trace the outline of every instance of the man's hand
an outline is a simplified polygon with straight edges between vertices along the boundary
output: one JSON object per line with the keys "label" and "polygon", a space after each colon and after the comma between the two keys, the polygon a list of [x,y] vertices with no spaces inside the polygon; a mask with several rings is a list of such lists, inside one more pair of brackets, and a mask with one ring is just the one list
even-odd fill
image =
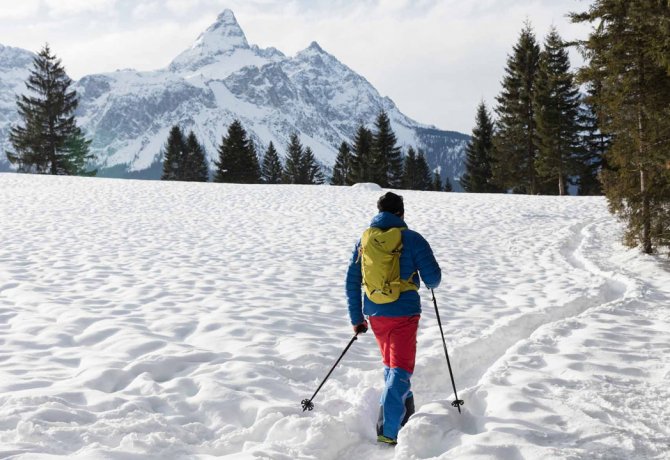
{"label": "man's hand", "polygon": [[354,332],[358,334],[359,333],[363,333],[367,332],[368,328],[368,323],[365,319],[363,322],[357,325],[353,326]]}

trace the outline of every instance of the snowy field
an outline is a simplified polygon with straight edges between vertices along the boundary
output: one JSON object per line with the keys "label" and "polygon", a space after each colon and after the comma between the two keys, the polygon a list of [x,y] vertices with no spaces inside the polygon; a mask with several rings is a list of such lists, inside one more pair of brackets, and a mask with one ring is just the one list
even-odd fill
{"label": "snowy field", "polygon": [[443,284],[436,292],[459,393],[465,404],[461,415],[449,404],[454,398],[429,292],[422,287],[423,308],[413,386],[418,411],[402,431],[396,448],[376,444],[374,426],[383,378],[378,350],[370,332],[355,343],[314,401],[315,410],[303,413],[299,401],[309,398],[351,337],[344,295],[344,274],[353,245],[374,215],[379,191],[329,186],[257,186],[169,183],[0,174],[0,458],[23,459],[258,459],[669,459],[670,453],[670,265],[665,257],[646,257],[620,246],[621,229],[601,198],[541,197],[404,192],[407,224],[428,238],[443,269]]}

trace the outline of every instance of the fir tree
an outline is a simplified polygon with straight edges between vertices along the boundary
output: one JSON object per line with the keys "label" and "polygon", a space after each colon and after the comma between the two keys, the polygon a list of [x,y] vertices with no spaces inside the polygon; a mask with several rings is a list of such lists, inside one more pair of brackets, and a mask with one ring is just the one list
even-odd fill
{"label": "fir tree", "polygon": [[182,174],[186,148],[186,141],[179,126],[175,125],[171,129],[165,146],[162,153],[163,163],[163,170],[161,178],[163,180],[183,180],[183,174]]}
{"label": "fir tree", "polygon": [[346,142],[343,141],[340,146],[336,159],[331,180],[331,185],[352,185],[353,181],[352,174],[352,157],[351,150]]}
{"label": "fir tree", "polygon": [[445,183],[443,191],[448,192],[452,192],[453,190],[452,184],[451,183],[448,177],[445,178]]}
{"label": "fir tree", "polygon": [[291,134],[283,174],[283,182],[289,184],[307,184],[307,179],[303,165],[304,150],[297,133]]}
{"label": "fir tree", "polygon": [[262,164],[261,171],[261,175],[264,182],[268,184],[277,184],[281,183],[282,170],[283,170],[279,155],[271,141],[265,153]]}
{"label": "fir tree", "polygon": [[217,168],[214,180],[216,182],[249,183],[260,183],[260,168],[254,146],[248,138],[247,133],[239,120],[234,120],[228,129],[227,134],[223,139],[218,151],[219,155],[219,161],[214,163]]}
{"label": "fir tree", "polygon": [[419,190],[419,183],[417,171],[417,160],[416,153],[413,147],[410,146],[404,159],[403,176],[403,187],[410,190]]}
{"label": "fir tree", "polygon": [[97,175],[97,169],[88,169],[89,164],[93,161],[94,155],[90,153],[90,148],[91,140],[87,139],[79,127],[77,127],[74,132],[67,140],[64,147],[65,154],[64,157],[64,169],[71,175],[91,177]]}
{"label": "fir tree", "polygon": [[182,167],[180,172],[181,180],[190,181],[207,182],[209,179],[209,170],[204,149],[198,140],[194,132],[190,131],[185,143],[185,154],[182,163]]}
{"label": "fir tree", "polygon": [[34,172],[44,174],[79,174],[92,175],[93,171],[86,171],[85,164],[93,158],[88,149],[90,142],[86,141],[81,130],[77,127],[74,115],[78,102],[76,91],[71,89],[72,81],[67,75],[60,59],[51,53],[50,47],[46,44],[33,61],[33,67],[26,83],[29,94],[17,97],[17,107],[19,116],[22,120],[22,124],[11,127],[9,136],[14,152],[7,152],[7,159],[22,172]]}
{"label": "fir tree", "polygon": [[439,170],[436,169],[433,173],[433,178],[431,191],[442,191],[443,189],[442,181],[441,176]]}
{"label": "fir tree", "polygon": [[416,190],[426,191],[431,190],[432,184],[432,175],[429,167],[422,150],[419,150],[416,160]]}
{"label": "fir tree", "polygon": [[372,182],[374,179],[372,175],[372,153],[373,133],[362,124],[360,124],[354,137],[351,162],[352,162],[352,169],[353,183],[368,182]]}
{"label": "fir tree", "polygon": [[577,157],[580,147],[580,130],[579,119],[580,95],[571,72],[568,54],[564,44],[556,29],[552,27],[545,40],[544,49],[541,54],[534,98],[538,143],[538,154],[534,164],[539,176],[552,178],[559,195],[565,195],[568,177],[577,174]]}
{"label": "fir tree", "polygon": [[304,150],[301,160],[301,168],[302,174],[305,178],[305,184],[322,184],[326,181],[321,168],[314,156],[312,150],[308,145]]}
{"label": "fir tree", "polygon": [[403,163],[400,149],[397,145],[397,139],[391,127],[390,120],[386,112],[382,110],[378,115],[375,124],[375,132],[373,133],[372,144],[371,178],[374,182],[383,187],[389,187],[398,188],[402,186],[403,167]]}
{"label": "fir tree", "polygon": [[581,73],[582,81],[600,84],[596,104],[608,116],[601,120],[603,131],[612,135],[612,144],[605,156],[608,168],[602,171],[603,186],[611,210],[624,218],[627,223],[626,242],[632,246],[640,244],[644,253],[652,253],[655,247],[670,246],[670,175],[668,171],[670,128],[668,108],[670,104],[670,75],[665,57],[658,54],[668,40],[666,26],[670,21],[670,5],[666,2],[643,0],[635,2],[619,2],[595,0],[587,12],[572,15],[573,21],[597,24],[586,41],[582,43],[588,63]]}
{"label": "fir tree", "polygon": [[493,182],[492,164],[493,160],[493,123],[489,113],[483,100],[477,108],[476,124],[471,137],[466,147],[466,170],[461,180],[461,184],[466,192],[475,193],[492,193],[501,191]]}
{"label": "fir tree", "polygon": [[494,136],[494,154],[495,162],[493,171],[494,179],[500,186],[522,193],[536,194],[538,190],[538,181],[535,170],[535,161],[538,153],[534,108],[533,103],[539,65],[540,48],[536,41],[535,36],[529,23],[526,23],[514,48],[512,55],[508,57],[500,95],[496,98],[497,103],[496,112],[498,117],[496,134]]}

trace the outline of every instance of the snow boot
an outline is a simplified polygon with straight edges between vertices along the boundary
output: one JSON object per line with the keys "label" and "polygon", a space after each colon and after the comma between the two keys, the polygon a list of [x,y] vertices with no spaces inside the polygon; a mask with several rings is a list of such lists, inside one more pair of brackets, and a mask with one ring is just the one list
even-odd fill
{"label": "snow boot", "polygon": [[387,437],[383,435],[378,435],[377,440],[377,442],[387,444],[393,446],[397,445],[397,440]]}

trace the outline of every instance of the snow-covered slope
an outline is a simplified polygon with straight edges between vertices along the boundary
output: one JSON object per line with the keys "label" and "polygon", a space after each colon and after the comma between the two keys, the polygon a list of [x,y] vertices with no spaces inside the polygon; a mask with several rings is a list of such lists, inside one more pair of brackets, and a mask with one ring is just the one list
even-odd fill
{"label": "snow-covered slope", "polygon": [[444,271],[444,282],[436,292],[460,398],[465,400],[462,416],[451,406],[452,390],[429,292],[422,288],[423,307],[413,388],[418,408],[393,449],[375,444],[374,426],[383,378],[378,349],[371,334],[360,336],[315,399],[313,412],[301,412],[300,401],[311,396],[352,335],[343,292],[343,280],[352,247],[373,215],[380,191],[369,185],[353,188],[318,186],[255,186],[135,181],[1,174],[0,215],[7,216],[0,229],[0,457],[18,460],[63,458],[166,459],[486,459],[668,459],[670,378],[670,277],[666,261],[621,248],[621,229],[601,198],[453,194],[404,191],[407,223],[427,237]]}
{"label": "snow-covered slope", "polygon": [[75,86],[81,98],[78,119],[93,139],[92,147],[102,168],[116,166],[133,171],[145,170],[158,161],[161,148],[172,125],[179,124],[187,130],[193,129],[202,140],[212,160],[229,124],[236,118],[240,119],[262,151],[272,141],[282,150],[287,145],[290,134],[295,131],[300,133],[304,144],[311,146],[319,161],[332,166],[339,143],[351,139],[359,123],[371,125],[380,109],[387,110],[400,144],[417,146],[424,149],[432,166],[439,166],[453,179],[463,171],[463,151],[467,136],[438,130],[421,124],[404,116],[389,98],[382,97],[369,82],[325,51],[315,42],[295,56],[287,57],[274,48],[263,49],[249,44],[232,11],[226,9],[213,25],[200,35],[191,48],[184,51],[166,68],[150,72],[126,70],[83,77]]}

